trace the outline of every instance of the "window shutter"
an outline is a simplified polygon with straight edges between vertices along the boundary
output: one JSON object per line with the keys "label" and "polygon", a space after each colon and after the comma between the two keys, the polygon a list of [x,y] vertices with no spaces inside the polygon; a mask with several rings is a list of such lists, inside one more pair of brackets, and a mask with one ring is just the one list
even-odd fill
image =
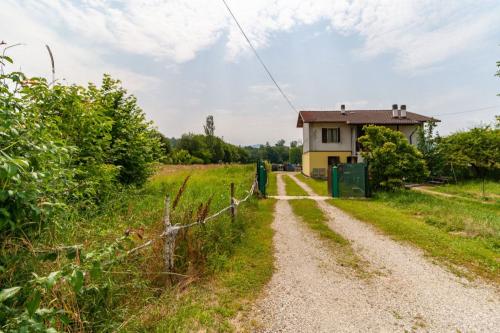
{"label": "window shutter", "polygon": [[326,143],[327,141],[327,130],[326,128],[322,128],[322,143]]}
{"label": "window shutter", "polygon": [[336,141],[340,143],[340,139],[341,141],[340,136],[340,128],[337,128],[337,137],[338,141]]}

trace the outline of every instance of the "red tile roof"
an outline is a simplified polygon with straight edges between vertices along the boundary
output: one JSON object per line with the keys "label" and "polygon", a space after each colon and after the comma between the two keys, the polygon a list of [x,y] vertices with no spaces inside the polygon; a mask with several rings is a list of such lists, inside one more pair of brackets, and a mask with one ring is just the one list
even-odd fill
{"label": "red tile roof", "polygon": [[346,110],[344,115],[339,111],[300,111],[297,122],[297,127],[303,127],[303,123],[328,122],[332,122],[352,124],[360,125],[365,124],[397,125],[406,124],[420,124],[429,121],[440,121],[434,118],[421,115],[411,112],[407,112],[406,118],[392,118],[392,110]]}

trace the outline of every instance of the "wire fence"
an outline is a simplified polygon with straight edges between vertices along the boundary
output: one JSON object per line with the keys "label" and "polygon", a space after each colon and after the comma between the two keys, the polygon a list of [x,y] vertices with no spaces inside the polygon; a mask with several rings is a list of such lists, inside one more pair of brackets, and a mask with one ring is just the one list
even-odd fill
{"label": "wire fence", "polygon": [[236,212],[236,208],[242,203],[246,201],[255,193],[257,186],[257,179],[255,178],[250,189],[247,194],[243,199],[239,200],[234,197],[234,184],[231,182],[231,193],[230,204],[222,209],[211,215],[200,220],[187,224],[172,224],[170,218],[170,197],[168,194],[165,198],[165,207],[163,220],[164,230],[161,234],[130,250],[126,254],[127,256],[132,254],[152,245],[157,241],[164,240],[164,245],[163,254],[166,271],[166,274],[174,268],[174,255],[176,238],[180,230],[190,228],[198,225],[202,225],[216,218],[226,212],[230,211],[232,220],[234,219]]}

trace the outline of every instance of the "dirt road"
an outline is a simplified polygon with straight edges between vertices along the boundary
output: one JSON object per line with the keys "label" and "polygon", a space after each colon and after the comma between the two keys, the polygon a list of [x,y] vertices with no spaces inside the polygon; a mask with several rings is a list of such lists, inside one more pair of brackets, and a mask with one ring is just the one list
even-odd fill
{"label": "dirt road", "polygon": [[[329,226],[350,241],[355,252],[365,260],[373,273],[367,278],[359,277],[348,268],[339,265],[331,248],[324,245],[293,213],[285,195],[284,183],[278,174],[278,195],[284,197],[277,202],[274,222],[275,240],[276,271],[267,287],[263,297],[255,307],[255,316],[262,324],[259,330],[265,332],[356,332],[379,331],[494,332],[500,327],[500,299],[494,288],[480,282],[469,282],[456,276],[431,262],[417,249],[394,241],[367,225],[349,216],[322,200],[317,200],[319,207],[329,216]],[[307,185],[292,177],[302,187],[310,194],[314,194]]]}

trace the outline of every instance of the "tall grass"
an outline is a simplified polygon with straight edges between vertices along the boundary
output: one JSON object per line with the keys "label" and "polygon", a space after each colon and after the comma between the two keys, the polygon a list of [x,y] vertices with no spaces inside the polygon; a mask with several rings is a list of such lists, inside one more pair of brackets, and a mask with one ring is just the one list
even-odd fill
{"label": "tall grass", "polygon": [[[235,182],[236,198],[242,198],[251,187],[254,176],[254,165],[243,166],[220,166],[208,168],[161,171],[140,190],[130,188],[117,193],[96,211],[72,211],[67,215],[59,217],[50,232],[30,242],[3,243],[0,249],[3,258],[7,260],[0,276],[0,284],[4,287],[22,285],[32,278],[32,272],[44,276],[70,263],[78,264],[78,258],[54,254],[51,249],[62,246],[77,244],[81,245],[81,253],[99,251],[123,236],[128,235],[127,241],[120,246],[131,248],[160,235],[164,227],[162,222],[165,194],[173,199],[187,176],[190,177],[172,215],[172,223],[184,224],[195,221],[199,217],[201,204],[205,208],[210,203],[210,214],[230,205],[230,183]],[[69,291],[59,288],[58,294],[52,295],[52,304],[58,304],[65,299],[74,299],[73,304],[78,305],[71,310],[70,318],[80,321],[69,327],[80,327],[86,331],[112,331],[133,314],[174,284],[184,284],[185,278],[163,274],[162,241],[129,257],[125,257],[105,270],[104,275],[90,281],[86,292],[76,297]],[[203,226],[196,226],[178,235],[177,241],[175,273],[190,276],[188,281],[217,273],[224,268],[245,236],[248,229],[246,220],[239,218],[233,224],[228,214],[224,214]]]}
{"label": "tall grass", "polygon": [[[447,184],[433,187],[432,190],[436,191],[473,199],[493,201],[500,205],[500,182],[496,181],[486,180],[483,184],[483,180],[470,180],[454,184]],[[483,185],[484,185],[484,196],[483,193]]]}

